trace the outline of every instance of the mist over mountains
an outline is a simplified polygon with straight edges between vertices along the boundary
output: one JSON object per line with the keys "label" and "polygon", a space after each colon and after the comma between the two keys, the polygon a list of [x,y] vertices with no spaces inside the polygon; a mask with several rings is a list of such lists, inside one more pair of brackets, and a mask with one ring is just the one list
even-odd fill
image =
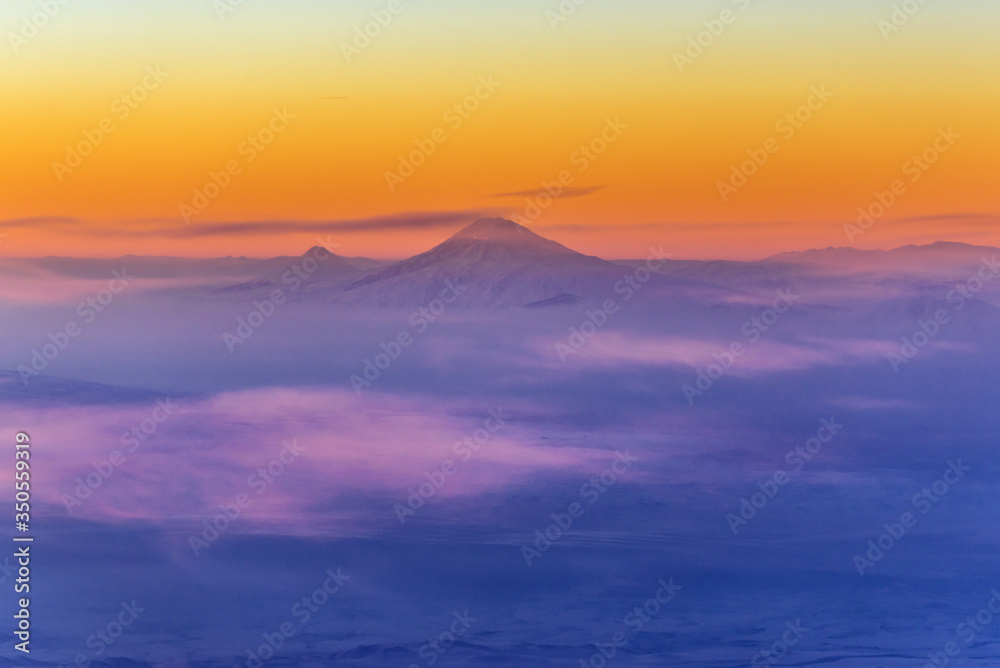
{"label": "mist over mountains", "polygon": [[[658,293],[663,299],[678,298],[729,301],[783,286],[798,287],[831,299],[848,298],[865,286],[868,297],[891,297],[934,289],[972,276],[1000,252],[995,248],[948,242],[906,246],[888,251],[833,248],[784,253],[756,261],[677,260],[670,257],[668,244],[657,245],[645,259],[611,261],[578,253],[509,220],[480,219],[428,251],[400,261],[342,257],[322,247],[314,247],[299,257],[195,259],[128,255],[114,260],[58,258],[0,260],[0,274],[14,281],[60,279],[81,281],[99,280],[125,265],[147,288],[196,295],[208,293],[226,296],[294,288],[292,297],[358,308],[406,308],[423,306],[453,284],[461,289],[453,309],[488,309],[535,308],[598,301],[625,292],[620,283],[631,268],[639,269],[652,259],[654,276],[643,283],[647,293]],[[982,296],[991,301],[999,289],[991,284]]]}
{"label": "mist over mountains", "polygon": [[[676,260],[658,243],[646,258],[611,261],[578,253],[507,220],[480,220],[423,253],[395,262],[343,257],[317,246],[297,257],[193,259],[155,258],[0,260],[0,426],[9,433],[30,427],[40,475],[32,497],[49,566],[31,611],[52,639],[37,665],[66,665],[121,601],[134,599],[149,611],[125,643],[109,652],[109,666],[232,665],[284,619],[296,598],[317,588],[326,569],[341,567],[352,578],[300,635],[286,640],[274,665],[409,665],[459,610],[479,620],[439,665],[577,665],[622,627],[622,616],[654,595],[664,578],[684,589],[622,649],[621,665],[743,666],[793,619],[812,629],[797,649],[800,663],[903,666],[947,643],[947,632],[928,634],[928,609],[945,630],[988,601],[1000,538],[982,518],[997,511],[1000,291],[995,249],[948,243],[881,251],[822,249],[746,262]],[[862,578],[852,558],[958,457],[973,471]],[[638,459],[540,559],[527,566],[521,553],[621,452]],[[193,555],[189,541],[294,439],[303,451],[203,553]],[[735,534],[726,518],[789,465],[785,457],[817,434],[823,420],[844,428]],[[404,524],[394,508],[433,481],[441,483]],[[967,654],[983,661],[994,649],[985,643]],[[497,432],[482,431],[493,414],[505,419]],[[143,563],[141,578],[124,565]],[[113,271],[130,278],[109,285]]]}

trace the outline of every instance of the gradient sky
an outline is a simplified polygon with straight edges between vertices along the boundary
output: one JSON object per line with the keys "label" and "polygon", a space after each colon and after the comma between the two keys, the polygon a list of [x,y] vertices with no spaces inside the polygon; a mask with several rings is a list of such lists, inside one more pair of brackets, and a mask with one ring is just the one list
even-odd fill
{"label": "gradient sky", "polygon": [[[348,63],[340,46],[389,1],[247,0],[220,19],[211,0],[73,0],[14,50],[23,17],[40,12],[37,1],[7,0],[0,8],[0,128],[0,256],[162,254],[199,256],[299,254],[327,233],[340,254],[398,257],[421,252],[481,214],[524,214],[524,195],[569,169],[574,187],[532,223],[539,232],[588,253],[611,257],[643,256],[652,243],[679,257],[755,258],[785,250],[849,244],[842,226],[899,178],[907,190],[872,229],[854,240],[859,249],[949,239],[999,246],[1000,106],[1000,4],[990,0],[930,1],[886,40],[877,23],[892,13],[893,1],[745,0],[590,0],[554,29],[546,17],[558,1],[409,0],[370,45]],[[771,136],[781,149],[724,203],[717,184]],[[392,193],[384,175],[438,127],[449,139]],[[233,159],[242,171],[188,226],[178,209]],[[52,165],[106,117],[116,129],[60,183]],[[728,7],[736,20],[680,73],[672,55]],[[916,183],[903,173],[906,161],[934,144],[939,128],[950,128],[961,137]],[[583,173],[571,156],[601,133],[607,118],[618,118],[630,127]],[[242,141],[268,124],[276,107],[296,118],[251,163],[238,151]],[[809,99],[811,87],[824,85],[834,95],[789,139],[774,124]],[[477,89],[479,78],[492,76],[501,86],[455,130],[442,115]],[[111,104],[141,82],[150,65],[170,75],[121,120]],[[269,221],[266,225],[227,229],[218,223]]]}

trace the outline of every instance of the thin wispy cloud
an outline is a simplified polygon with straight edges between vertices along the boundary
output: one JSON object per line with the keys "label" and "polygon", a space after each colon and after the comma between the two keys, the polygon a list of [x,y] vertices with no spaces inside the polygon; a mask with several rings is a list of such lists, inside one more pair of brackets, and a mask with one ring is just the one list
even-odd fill
{"label": "thin wispy cloud", "polygon": [[939,214],[919,216],[914,216],[889,220],[888,222],[898,222],[902,223],[911,222],[930,222],[954,220],[969,223],[994,224],[1000,221],[1000,213],[947,213],[945,214]]}
{"label": "thin wispy cloud", "polygon": [[0,228],[25,228],[39,230],[58,230],[80,236],[99,238],[140,238],[187,239],[213,237],[242,237],[254,235],[262,236],[298,233],[323,234],[335,233],[342,234],[400,230],[428,230],[459,227],[480,218],[496,215],[493,209],[472,209],[457,211],[411,212],[355,219],[224,221],[198,223],[190,225],[178,224],[174,219],[148,219],[124,223],[106,223],[59,217],[43,217],[12,219],[0,222]]}
{"label": "thin wispy cloud", "polygon": [[32,228],[36,229],[41,228],[52,228],[68,226],[82,226],[86,224],[85,220],[73,217],[57,216],[38,216],[34,217],[25,217],[0,220],[0,229]]}

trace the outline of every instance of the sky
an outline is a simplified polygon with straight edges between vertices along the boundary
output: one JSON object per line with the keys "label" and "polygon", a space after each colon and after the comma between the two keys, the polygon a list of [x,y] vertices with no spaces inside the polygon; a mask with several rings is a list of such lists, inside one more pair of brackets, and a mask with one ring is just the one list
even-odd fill
{"label": "sky", "polygon": [[[66,3],[8,0],[0,9],[0,256],[161,254],[198,257],[298,255],[321,239],[342,254],[392,258],[420,253],[480,216],[502,214],[580,251],[611,258],[642,257],[653,244],[679,257],[754,259],[782,251],[831,246],[886,248],[941,239],[1000,246],[999,160],[999,4],[988,0],[928,1],[907,17],[889,0],[826,2],[815,0],[590,0],[562,15],[558,0],[423,0],[328,2],[312,0],[158,0],[70,0]],[[878,213],[860,234],[844,228],[859,219],[859,208]],[[367,24],[375,37],[357,39]],[[538,195],[545,183],[556,196]]]}

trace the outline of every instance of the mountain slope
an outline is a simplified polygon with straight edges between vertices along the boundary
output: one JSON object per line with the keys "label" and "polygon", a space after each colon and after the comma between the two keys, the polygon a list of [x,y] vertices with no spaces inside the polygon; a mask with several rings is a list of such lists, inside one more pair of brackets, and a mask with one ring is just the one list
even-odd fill
{"label": "mountain slope", "polygon": [[272,266],[268,272],[250,281],[228,287],[218,292],[239,292],[279,288],[287,292],[304,292],[341,287],[351,280],[362,274],[364,270],[349,260],[335,254],[320,246],[315,246],[298,258],[285,258],[283,262]]}
{"label": "mountain slope", "polygon": [[[1000,249],[953,242],[937,242],[922,246],[911,245],[889,250],[862,250],[845,247],[789,252],[750,262],[728,261],[668,260],[658,271],[666,276],[681,277],[739,291],[766,293],[778,288],[792,288],[817,300],[829,302],[856,300],[859,294],[881,299],[932,292],[945,294],[956,284],[971,278],[984,268],[990,275]],[[990,280],[981,296],[1000,293],[1000,280]],[[621,263],[636,267],[638,262],[630,261]]]}
{"label": "mountain slope", "polygon": [[381,306],[422,306],[437,298],[452,285],[457,285],[455,306],[462,308],[513,308],[538,305],[570,303],[612,293],[615,284],[625,273],[622,267],[595,257],[582,255],[506,219],[482,219],[470,225],[429,251],[370,273],[352,283],[332,298],[339,303]]}
{"label": "mountain slope", "polygon": [[840,274],[855,273],[890,273],[897,275],[941,276],[958,278],[961,273],[976,269],[986,259],[991,259],[1000,252],[997,248],[954,242],[939,241],[928,245],[909,245],[889,250],[860,250],[848,247],[834,247],[798,252],[786,252],[764,259],[760,263],[801,265],[816,270]]}

